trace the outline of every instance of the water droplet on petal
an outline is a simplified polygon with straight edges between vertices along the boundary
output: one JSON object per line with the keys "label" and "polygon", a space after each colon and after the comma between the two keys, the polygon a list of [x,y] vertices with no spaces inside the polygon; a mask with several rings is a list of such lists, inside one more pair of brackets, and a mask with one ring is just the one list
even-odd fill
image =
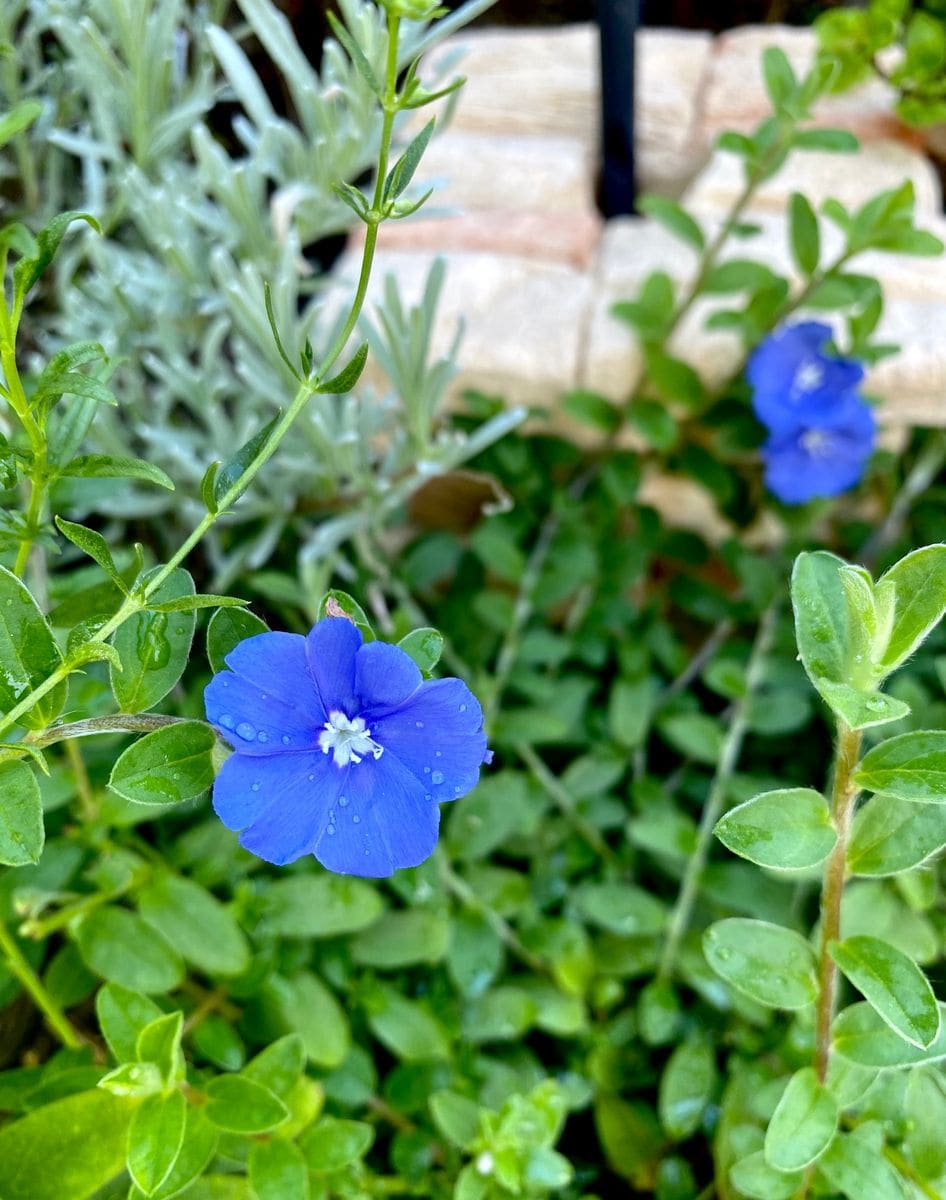
{"label": "water droplet on petal", "polygon": [[285,733],[281,738],[282,744],[287,745],[291,744],[291,737]]}
{"label": "water droplet on petal", "polygon": [[431,776],[431,782],[435,785],[439,785],[443,783],[444,779],[444,774],[440,771],[435,771]]}
{"label": "water droplet on petal", "polygon": [[268,742],[269,738],[268,734],[264,731],[260,731],[257,736],[257,740],[262,743]]}
{"label": "water droplet on petal", "polygon": [[442,752],[438,750],[439,751],[435,751],[435,757],[442,757]]}
{"label": "water droplet on petal", "polygon": [[326,833],[331,836],[335,834],[336,830],[335,826],[330,824],[326,829]]}
{"label": "water droplet on petal", "polygon": [[461,785],[460,787],[459,785],[454,787],[454,791],[457,795],[458,794],[462,791]]}
{"label": "water droplet on petal", "polygon": [[345,796],[340,796],[338,802],[340,807],[346,807],[349,803],[349,799]]}
{"label": "water droplet on petal", "polygon": [[236,730],[237,735],[243,739],[251,742],[256,736],[257,731],[253,725],[244,721],[237,725]]}
{"label": "water droplet on petal", "polygon": [[259,792],[261,785],[259,781],[255,781],[251,786],[251,790],[254,792]]}
{"label": "water droplet on petal", "polygon": [[425,795],[425,800],[430,802],[433,798],[433,796],[429,793]]}
{"label": "water droplet on petal", "polygon": [[424,722],[420,721],[416,721],[414,725],[418,728],[424,728]]}
{"label": "water droplet on petal", "polygon": [[308,781],[314,781],[315,775],[313,774],[309,774],[308,777]]}
{"label": "water droplet on petal", "polygon": [[356,813],[352,818],[353,824],[357,824],[360,823],[361,819]]}
{"label": "water droplet on petal", "polygon": [[429,774],[431,771],[431,767],[429,766],[424,766],[423,770],[425,774]]}
{"label": "water droplet on petal", "polygon": [[467,708],[466,704],[461,704],[459,707],[459,711],[460,713],[464,713],[465,712]]}
{"label": "water droplet on petal", "polygon": [[235,720],[233,716],[229,714],[223,714],[219,719],[219,724],[226,729],[233,729],[235,724]]}

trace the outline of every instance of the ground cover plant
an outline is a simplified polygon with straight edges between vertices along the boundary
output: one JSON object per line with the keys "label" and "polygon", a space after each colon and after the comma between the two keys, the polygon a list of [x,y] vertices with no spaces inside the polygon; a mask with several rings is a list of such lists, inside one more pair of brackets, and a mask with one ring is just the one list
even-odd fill
{"label": "ground cover plant", "polygon": [[[810,126],[810,106],[837,78],[830,63],[799,80],[777,51],[764,59],[773,115],[751,135],[722,139],[745,163],[746,193],[713,234],[665,198],[645,203],[699,258],[686,290],[659,271],[619,310],[644,346],[647,373],[624,406],[574,392],[562,404],[600,436],[596,449],[513,431],[523,415],[476,394],[450,416],[440,406],[450,364],[426,362],[438,275],[413,313],[390,290],[376,327],[354,342],[376,238],[422,200],[426,126],[392,150],[400,113],[452,84],[427,81],[415,57],[457,21],[410,0],[346,7],[318,78],[269,4],[243,0],[239,12],[104,0],[89,10],[7,4],[5,181],[20,217],[2,231],[3,537],[0,595],[0,1200],[279,1200],[336,1195],[490,1198],[654,1193],[663,1199],[939,1196],[946,1186],[941,849],[946,845],[944,443],[922,432],[900,456],[876,448],[883,414],[864,393],[864,366],[895,349],[875,343],[883,287],[850,264],[865,249],[936,255],[943,247],[915,224],[909,186],[880,195],[855,212],[792,197],[788,232],[800,286],[729,247],[755,233],[743,215],[754,190],[800,147],[857,153],[850,134]],[[300,288],[300,253],[346,211],[366,225],[363,275],[346,319],[327,332]],[[740,332],[746,368],[713,392],[669,348],[670,335],[698,298],[722,297],[709,321]],[[697,482],[732,534],[714,543],[674,527],[637,498],[642,475],[655,470]],[[240,44],[251,29],[295,88],[291,112],[280,117]],[[391,396],[353,393],[370,344],[389,369]],[[170,77],[142,50],[145,35],[189,50]],[[305,150],[330,136],[351,129],[333,176]],[[266,194],[298,185],[287,226],[264,220]],[[215,123],[218,103],[243,107],[232,122],[245,159]],[[824,221],[843,233],[840,256],[823,261]],[[90,62],[106,63],[110,105],[93,88]],[[173,205],[150,222],[143,200]]]}

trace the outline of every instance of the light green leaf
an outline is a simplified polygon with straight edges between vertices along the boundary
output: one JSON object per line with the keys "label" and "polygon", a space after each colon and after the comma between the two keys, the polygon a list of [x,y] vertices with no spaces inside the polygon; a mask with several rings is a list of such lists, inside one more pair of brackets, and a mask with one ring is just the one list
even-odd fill
{"label": "light green leaf", "polygon": [[268,885],[262,898],[261,934],[272,936],[307,938],[331,937],[357,932],[373,924],[382,913],[383,903],[376,886],[363,880],[327,874],[304,875],[276,880]]}
{"label": "light green leaf", "polygon": [[[111,688],[122,712],[138,713],[153,708],[179,680],[187,664],[194,632],[196,618],[192,612],[165,613],[159,612],[140,612],[131,617],[114,634],[112,641],[124,667],[121,672],[110,669]],[[154,594],[153,600],[170,600],[194,594],[194,582],[187,571],[177,568]]]}
{"label": "light green leaf", "polygon": [[139,917],[124,909],[110,906],[95,910],[83,919],[76,932],[76,941],[85,964],[93,973],[104,979],[144,993],[161,993],[170,991],[177,987],[184,974],[183,964],[176,950]]}
{"label": "light green leaf", "polygon": [[374,1139],[374,1131],[371,1126],[363,1122],[337,1119],[325,1116],[315,1125],[303,1133],[299,1140],[299,1144],[309,1169],[317,1173],[335,1171],[355,1163],[366,1154]]}
{"label": "light green leaf", "polygon": [[689,245],[698,252],[702,251],[705,245],[705,237],[697,221],[676,202],[663,196],[650,195],[640,198],[637,209],[643,214],[656,220],[678,238]]}
{"label": "light green leaf", "polygon": [[762,1151],[757,1151],[734,1164],[730,1171],[730,1181],[739,1193],[754,1200],[790,1200],[798,1191],[803,1179],[803,1172],[785,1173],[776,1170],[767,1164]]}
{"label": "light green leaf", "polygon": [[250,964],[250,949],[246,938],[231,911],[194,880],[179,877],[159,871],[146,887],[137,892],[137,901],[141,915],[153,929],[157,930],[189,962],[202,971],[214,976],[230,976],[242,974]]}
{"label": "light green leaf", "polygon": [[734,987],[765,1006],[791,1010],[805,1007],[815,999],[817,992],[815,958],[809,943],[795,931],[763,921],[743,918],[730,918],[716,923],[707,929],[703,938],[704,953],[712,969]]}
{"label": "light green leaf", "polygon": [[854,777],[855,784],[867,790],[887,794],[907,802],[939,804],[946,803],[946,731],[925,731],[902,734],[882,742],[865,755]]}
{"label": "light green leaf", "polygon": [[860,691],[846,684],[820,680],[817,686],[823,698],[834,713],[852,730],[869,728],[900,720],[911,713],[910,705],[899,699],[882,693]]}
{"label": "light green leaf", "polygon": [[450,1045],[442,1026],[429,1010],[419,1002],[403,997],[394,988],[386,988],[378,994],[376,1005],[369,1016],[369,1024],[376,1038],[394,1054],[405,1062],[427,1062],[450,1058]]}
{"label": "light green leaf", "polygon": [[202,721],[183,721],[156,729],[137,740],[121,754],[114,764],[108,783],[111,789],[131,802],[147,805],[176,804],[202,795],[211,787],[214,777],[212,753],[216,740],[214,730]]}
{"label": "light green leaf", "polygon": [[39,862],[45,839],[41,792],[33,770],[23,762],[8,761],[0,763],[0,864],[17,867]]}
{"label": "light green leaf", "polygon": [[183,1025],[183,1015],[180,1010],[162,1015],[149,1023],[139,1032],[136,1044],[136,1055],[139,1061],[156,1065],[161,1073],[164,1085],[168,1087],[181,1083],[185,1076],[185,1066],[181,1048]]}
{"label": "light green leaf", "polygon": [[659,934],[665,928],[667,915],[665,906],[642,888],[617,882],[604,882],[583,885],[576,893],[574,898],[580,911],[590,922],[619,935],[628,936],[643,936]]}
{"label": "light green leaf", "polygon": [[156,1064],[149,1062],[123,1063],[101,1078],[97,1086],[105,1089],[119,1096],[142,1097],[163,1091],[165,1084],[160,1071]]}
{"label": "light green leaf", "polygon": [[809,201],[800,193],[795,192],[791,196],[789,212],[789,222],[790,242],[793,258],[801,273],[807,278],[814,274],[818,266],[820,255],[820,233],[817,219]]}
{"label": "light green leaf", "polygon": [[821,680],[838,683],[848,683],[850,640],[847,602],[840,571],[845,565],[840,558],[823,551],[800,554],[794,564],[791,585],[792,602],[795,618],[796,638],[801,659],[811,681],[818,688]]}
{"label": "light green leaf", "polygon": [[247,1167],[247,1175],[256,1200],[309,1200],[310,1192],[307,1165],[303,1153],[295,1143],[281,1139],[274,1139],[267,1142],[256,1141],[251,1145]]}
{"label": "light green leaf", "polygon": [[[0,565],[0,711],[8,712],[31,691],[37,688],[61,665],[62,657],[49,626],[28,589],[12,572]],[[66,699],[66,685],[64,681],[45,695],[17,722],[35,731],[45,729],[62,710]]]}
{"label": "light green leaf", "polygon": [[54,521],[61,533],[71,542],[96,562],[116,585],[122,593],[127,595],[128,590],[124,580],[114,561],[108,544],[103,536],[96,531],[57,516]]}
{"label": "light green leaf", "polygon": [[444,647],[444,636],[438,631],[431,628],[422,628],[413,631],[398,642],[399,648],[409,655],[425,676],[430,675],[438,664]]}
{"label": "light green leaf", "polygon": [[351,941],[351,953],[355,962],[380,969],[394,969],[421,963],[433,964],[442,960],[446,952],[450,934],[450,924],[444,914],[426,909],[408,909],[386,913]]}
{"label": "light green leaf", "polygon": [[301,1037],[308,1059],[318,1066],[334,1068],[340,1065],[348,1054],[352,1043],[348,1018],[335,996],[318,977],[308,972],[301,972],[290,980],[276,975],[267,981],[263,993],[265,1008],[279,1032],[296,1033]]}
{"label": "light green leaf", "polygon": [[860,991],[871,1006],[892,1029],[913,1046],[926,1050],[940,1034],[940,1012],[932,989],[925,975],[908,955],[878,938],[862,935],[831,944],[829,948],[832,957],[846,977]]}
{"label": "light green leaf", "polygon": [[161,1011],[148,997],[116,983],[109,983],[101,988],[96,998],[96,1014],[101,1031],[115,1059],[120,1062],[135,1061],[137,1052],[137,1039],[142,1029],[163,1015]]}
{"label": "light green leaf", "polygon": [[43,106],[39,101],[32,99],[27,99],[16,104],[0,118],[0,146],[6,145],[13,137],[30,127],[43,111]]}
{"label": "light green leaf", "polygon": [[222,506],[232,490],[237,489],[234,495],[229,496],[227,502],[232,504],[243,492],[250,481],[244,479],[244,475],[268,443],[273,431],[281,419],[281,414],[277,414],[242,446],[237,451],[216,473],[213,480],[213,502],[218,508]]}
{"label": "light green leaf", "polygon": [[239,1075],[221,1075],[210,1080],[206,1087],[207,1101],[204,1111],[208,1119],[218,1128],[229,1132],[248,1134],[264,1133],[279,1126],[289,1117],[289,1111],[283,1102],[271,1091],[260,1084]]}
{"label": "light green leaf", "polygon": [[246,1065],[241,1073],[243,1077],[262,1084],[282,1099],[286,1098],[298,1081],[304,1069],[306,1056],[303,1040],[298,1034],[292,1033],[272,1042]]}
{"label": "light green leaf", "polygon": [[0,1129],[0,1197],[9,1200],[88,1200],[125,1169],[126,1133],[137,1102],[99,1088],[78,1093],[44,1106]]}
{"label": "light green leaf", "polygon": [[838,1054],[861,1066],[884,1069],[907,1067],[946,1060],[946,1029],[942,1023],[943,1003],[938,1004],[941,1017],[940,1034],[926,1050],[912,1046],[890,1027],[868,1003],[862,1002],[848,1007],[836,1018],[833,1029],[834,1046]]}
{"label": "light green leaf", "polygon": [[181,596],[170,600],[150,600],[146,603],[150,612],[169,613],[189,612],[211,608],[217,609],[230,608],[242,608],[249,602],[241,598],[223,595],[197,593],[192,595]]}
{"label": "light green leaf", "polygon": [[818,1163],[818,1171],[828,1185],[828,1190],[841,1193],[849,1200],[905,1200],[906,1191],[899,1175],[880,1150],[873,1147],[865,1139],[854,1134],[839,1134]]}
{"label": "light green leaf", "polygon": [[188,1104],[179,1090],[166,1095],[148,1095],[134,1114],[129,1128],[127,1166],[133,1181],[145,1196],[151,1197],[158,1188],[168,1177],[180,1153],[183,1144]]}
{"label": "light green leaf", "polygon": [[716,1080],[715,1054],[709,1044],[701,1037],[692,1037],[678,1045],[669,1058],[661,1076],[658,1094],[658,1112],[661,1124],[669,1137],[676,1141],[683,1141],[698,1130],[704,1112],[712,1097]]}
{"label": "light green leaf", "polygon": [[837,837],[824,796],[811,788],[777,789],[761,794],[731,810],[716,826],[715,834],[732,852],[761,866],[786,870],[796,870],[815,866],[824,860],[834,847]]}
{"label": "light green leaf", "polygon": [[946,806],[934,804],[916,804],[887,795],[875,795],[856,812],[847,854],[848,869],[855,875],[880,877],[898,874],[920,865],[946,847]]}
{"label": "light green leaf", "polygon": [[[153,1195],[152,1200],[168,1200],[179,1195],[185,1187],[202,1175],[215,1153],[218,1141],[218,1132],[209,1121],[201,1108],[188,1105],[183,1143],[179,1154],[167,1178]],[[128,1200],[139,1200],[139,1196],[133,1196]]]}
{"label": "light green leaf", "polygon": [[74,458],[59,470],[59,474],[66,477],[99,478],[119,478],[134,479],[152,483],[171,491],[175,489],[174,481],[162,470],[143,459],[100,454],[85,454]]}
{"label": "light green leaf", "polygon": [[468,1149],[480,1133],[479,1106],[470,1098],[454,1092],[445,1090],[434,1093],[429,1100],[430,1111],[435,1124],[442,1134],[454,1145],[462,1149]]}
{"label": "light green leaf", "polygon": [[893,671],[911,655],[946,613],[946,543],[924,547],[909,554],[891,568],[879,581],[895,584],[896,592],[893,626],[887,648],[881,659],[881,664],[886,674]]}
{"label": "light green leaf", "polygon": [[946,1139],[942,1136],[946,1125],[946,1096],[942,1084],[942,1076],[935,1068],[931,1070],[915,1070],[910,1072],[905,1097],[904,1114],[907,1131],[904,1147],[910,1159],[924,1179],[940,1179],[946,1172]]}
{"label": "light green leaf", "polygon": [[765,1136],[764,1157],[769,1166],[784,1172],[798,1172],[818,1159],[828,1148],[835,1136],[839,1118],[838,1105],[832,1094],[820,1084],[813,1068],[803,1068],[792,1076],[772,1116]]}
{"label": "light green leaf", "polygon": [[102,231],[95,218],[86,212],[70,211],[55,216],[36,236],[37,253],[33,257],[21,259],[16,265],[13,273],[15,304],[16,310],[20,307],[27,294],[52,261],[70,224],[78,220],[83,221],[98,232]]}
{"label": "light green leaf", "polygon": [[269,631],[267,624],[257,616],[243,608],[221,608],[211,617],[206,634],[207,655],[212,670],[216,673],[226,669],[225,658],[239,643],[250,637]]}

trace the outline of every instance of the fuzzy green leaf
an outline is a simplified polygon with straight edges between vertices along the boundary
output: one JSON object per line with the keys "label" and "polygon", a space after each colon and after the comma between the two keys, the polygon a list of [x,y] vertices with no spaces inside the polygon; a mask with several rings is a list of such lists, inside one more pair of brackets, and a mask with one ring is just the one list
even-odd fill
{"label": "fuzzy green leaf", "polygon": [[775,1109],[766,1132],[764,1148],[765,1159],[769,1166],[784,1172],[800,1171],[819,1158],[828,1148],[836,1134],[839,1115],[837,1102],[828,1090],[819,1083],[813,1068],[804,1068],[792,1076]]}
{"label": "fuzzy green leaf", "polygon": [[796,932],[764,921],[742,918],[730,918],[711,925],[703,936],[704,953],[712,969],[735,988],[767,1007],[792,1010],[802,1008],[813,1002],[817,994],[815,958],[809,943]]}
{"label": "fuzzy green leaf", "polygon": [[786,870],[797,870],[812,867],[823,861],[833,849],[837,838],[824,797],[811,788],[777,789],[761,794],[733,809],[720,820],[715,829],[716,836],[734,853],[761,866]]}
{"label": "fuzzy green leaf", "polygon": [[924,1049],[932,1045],[940,1031],[940,1014],[934,993],[925,975],[911,958],[900,950],[878,938],[862,935],[831,944],[829,948],[832,957],[846,977],[861,993],[887,1025],[913,1046]]}
{"label": "fuzzy green leaf", "polygon": [[915,803],[946,804],[946,731],[922,731],[899,735],[880,743],[864,756],[854,777],[856,784],[863,789],[893,796],[901,800]]}

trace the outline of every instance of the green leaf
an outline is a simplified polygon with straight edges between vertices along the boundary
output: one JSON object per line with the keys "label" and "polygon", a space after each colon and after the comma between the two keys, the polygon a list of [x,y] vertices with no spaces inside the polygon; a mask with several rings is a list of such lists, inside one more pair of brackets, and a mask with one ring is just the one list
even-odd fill
{"label": "green leaf", "polygon": [[673,1051],[661,1075],[658,1094],[658,1112],[662,1126],[669,1137],[676,1141],[686,1140],[699,1128],[704,1112],[712,1097],[716,1080],[715,1053],[704,1038],[696,1036],[684,1041]]}
{"label": "green leaf", "polygon": [[334,937],[357,932],[373,924],[382,913],[383,903],[376,887],[369,882],[353,878],[327,874],[298,876],[276,880],[268,885],[262,897],[260,932],[267,936],[302,938]]}
{"label": "green leaf", "polygon": [[263,992],[266,1010],[279,1032],[294,1032],[300,1036],[304,1045],[307,1058],[318,1066],[330,1068],[338,1067],[346,1058],[351,1047],[351,1037],[348,1018],[335,996],[320,979],[308,972],[301,972],[290,980],[276,976],[268,980]]}
{"label": "green leaf", "polygon": [[44,846],[45,836],[41,792],[33,770],[23,762],[7,761],[0,763],[0,864],[15,867],[38,863]]}
{"label": "green leaf", "polygon": [[833,1028],[834,1047],[838,1054],[861,1066],[883,1069],[907,1067],[919,1064],[938,1062],[946,1059],[946,1027],[942,1020],[944,1004],[939,1002],[941,1022],[939,1035],[929,1047],[921,1049],[910,1044],[894,1031],[868,1003],[862,1002],[848,1007],[836,1018]]}
{"label": "green leaf", "polygon": [[450,1044],[440,1023],[422,1004],[402,996],[393,988],[385,988],[378,993],[376,1006],[369,1016],[369,1025],[376,1038],[399,1058],[406,1062],[426,1062],[450,1058]]}
{"label": "green leaf", "polygon": [[250,965],[250,949],[246,938],[232,912],[196,881],[159,871],[147,886],[138,892],[137,901],[140,913],[149,926],[158,931],[186,960],[202,971],[213,976],[233,976],[242,974]]}
{"label": "green leaf", "polygon": [[946,806],[919,804],[899,800],[892,796],[876,795],[856,811],[847,856],[848,869],[855,875],[880,877],[898,874],[920,865],[946,847]]}
{"label": "green leaf", "polygon": [[135,479],[151,483],[171,491],[175,490],[175,483],[163,470],[142,459],[101,454],[85,454],[72,459],[60,469],[59,474],[65,477],[100,478],[120,478]]}
{"label": "green leaf", "polygon": [[789,212],[789,226],[790,242],[793,258],[799,270],[806,278],[810,278],[817,269],[820,258],[820,234],[817,218],[808,200],[800,193],[794,192],[791,197]]}
{"label": "green leaf", "polygon": [[112,1054],[118,1062],[135,1061],[137,1053],[137,1039],[142,1029],[163,1015],[161,1011],[148,997],[116,983],[109,983],[101,988],[96,998],[96,1014],[99,1026]]}
{"label": "green leaf", "polygon": [[946,731],[923,731],[898,735],[880,743],[864,756],[853,778],[858,787],[874,792],[884,793],[908,802],[938,804],[946,803]]}
{"label": "green leaf", "polygon": [[671,403],[681,404],[692,410],[698,409],[706,402],[706,390],[700,377],[696,370],[682,359],[672,356],[656,346],[649,346],[644,348],[647,373],[655,389],[661,397]]}
{"label": "green leaf", "polygon": [[[249,480],[242,481],[244,474],[270,440],[271,435],[281,419],[281,414],[277,414],[242,446],[237,451],[216,473],[213,480],[213,501],[217,510],[227,504],[233,504],[249,484]],[[239,486],[234,495],[228,494]]]}
{"label": "green leaf", "polygon": [[183,1015],[179,1010],[160,1016],[147,1024],[139,1033],[136,1044],[136,1055],[140,1062],[153,1064],[158,1067],[165,1087],[171,1087],[183,1081],[185,1074],[185,1065],[181,1049],[183,1026]]}
{"label": "green leaf", "polygon": [[163,613],[191,612],[209,608],[221,609],[226,608],[242,608],[249,602],[241,598],[214,594],[195,593],[164,601],[147,600],[148,611]]}
{"label": "green leaf", "polygon": [[926,1050],[935,1041],[940,1031],[940,1014],[934,993],[926,977],[914,961],[900,950],[878,938],[863,935],[830,944],[829,951],[835,962],[847,978],[861,993],[887,1025],[913,1046]]}
{"label": "green leaf", "polygon": [[925,639],[946,613],[946,543],[924,547],[907,555],[886,572],[879,583],[892,583],[896,588],[893,626],[887,646],[880,663],[886,673],[893,671],[907,659]]}
{"label": "green leaf", "polygon": [[323,597],[318,608],[317,619],[321,620],[327,616],[334,617],[346,617],[352,621],[361,632],[365,641],[374,640],[374,634],[367,616],[361,606],[348,594],[337,589],[331,589]]}
{"label": "green leaf", "polygon": [[57,516],[54,521],[61,533],[71,542],[96,562],[116,585],[124,595],[128,595],[128,590],[124,580],[114,561],[108,544],[103,536],[96,531]]}
{"label": "green leaf", "polygon": [[432,136],[436,122],[432,118],[413,139],[391,169],[384,183],[382,195],[382,203],[386,204],[398,198],[408,187],[413,177]]}
{"label": "green leaf", "polygon": [[101,229],[96,219],[88,213],[76,211],[69,211],[53,218],[36,236],[37,253],[34,257],[24,258],[17,262],[13,272],[14,294],[14,312],[18,311],[29,291],[51,263],[70,224],[78,220],[84,221],[97,232],[101,233]]}
{"label": "green leaf", "polygon": [[479,1106],[471,1099],[455,1092],[445,1090],[434,1093],[429,1100],[430,1112],[435,1124],[442,1134],[454,1145],[462,1149],[469,1149],[480,1133]]}
{"label": "green leaf", "polygon": [[372,67],[358,43],[333,13],[327,11],[326,15],[334,36],[347,52],[358,72],[366,82],[373,93],[379,98],[384,94]]}
{"label": "green leaf", "polygon": [[641,198],[638,202],[638,210],[643,214],[656,220],[678,238],[699,252],[705,248],[705,238],[702,230],[697,221],[676,202],[663,196],[649,195]]}
{"label": "green leaf", "polygon": [[574,899],[580,912],[590,922],[621,936],[652,936],[661,933],[666,926],[667,912],[662,902],[640,887],[618,882],[602,882],[582,885],[575,894]]}
{"label": "green leaf", "polygon": [[243,1077],[263,1085],[283,1100],[288,1096],[298,1081],[305,1067],[305,1047],[302,1038],[297,1034],[289,1034],[272,1042],[246,1065],[242,1072]]}
{"label": "green leaf", "polygon": [[368,354],[368,343],[366,342],[360,346],[344,368],[335,376],[326,382],[320,382],[314,390],[319,394],[342,395],[351,391],[357,383],[362,373],[366,363]]}
{"label": "green leaf", "polygon": [[158,1066],[151,1062],[137,1062],[125,1063],[104,1075],[99,1081],[97,1086],[105,1089],[119,1096],[142,1097],[162,1092],[166,1086]]}
{"label": "green leaf", "polygon": [[833,713],[838,717],[852,730],[870,728],[901,720],[912,712],[908,704],[894,697],[881,693],[860,691],[846,684],[821,680],[818,685],[819,691]]}
{"label": "green leaf", "polygon": [[792,1010],[802,1008],[813,1002],[817,994],[815,958],[809,943],[796,932],[764,921],[742,918],[732,918],[714,923],[703,935],[704,952],[711,968],[734,987],[766,1007]]}
{"label": "green leaf", "polygon": [[787,1173],[778,1171],[768,1165],[762,1151],[757,1151],[734,1164],[730,1171],[730,1181],[739,1193],[755,1200],[789,1200],[798,1192],[804,1177],[801,1172]]}
{"label": "green leaf", "polygon": [[763,81],[766,91],[774,109],[779,110],[793,97],[798,87],[797,79],[787,56],[781,48],[770,46],[764,50],[762,58]]}
{"label": "green leaf", "polygon": [[124,909],[108,906],[96,910],[86,916],[76,930],[76,941],[84,962],[93,973],[110,982],[119,983],[130,989],[148,993],[161,993],[171,991],[179,985],[184,973],[183,964],[176,950],[139,917]]}
{"label": "green leaf", "polygon": [[0,120],[0,146],[6,145],[13,137],[29,128],[41,114],[44,106],[36,100],[28,99],[15,104]]}
{"label": "green leaf", "polygon": [[134,1115],[129,1128],[127,1166],[132,1179],[145,1196],[151,1197],[161,1184],[168,1178],[183,1146],[187,1109],[187,1102],[178,1090],[166,1096],[158,1095],[147,1096]]}
{"label": "green leaf", "polygon": [[207,656],[212,670],[216,673],[226,669],[225,657],[240,643],[250,637],[270,631],[267,624],[260,618],[243,608],[223,608],[214,613],[209,622],[206,635]]}
{"label": "green leaf", "polygon": [[716,826],[715,834],[732,852],[761,866],[786,870],[798,870],[811,867],[823,862],[836,844],[837,837],[824,796],[812,789],[795,788],[775,790],[761,794],[731,810]]}
{"label": "green leaf", "polygon": [[298,370],[288,355],[284,347],[280,336],[272,302],[271,288],[268,281],[263,281],[264,305],[266,314],[277,351],[294,378],[301,382],[302,378]]}
{"label": "green leaf", "polygon": [[736,259],[721,263],[712,268],[707,277],[703,289],[708,295],[729,294],[746,291],[753,292],[770,288],[778,278],[769,267],[753,260]]}
{"label": "green leaf", "polygon": [[[8,712],[31,691],[36,689],[61,665],[62,657],[49,626],[28,589],[12,572],[0,565],[0,711]],[[33,730],[43,730],[58,716],[66,701],[66,685],[64,681],[45,695],[26,713],[17,722]]]}
{"label": "green leaf", "polygon": [[904,1200],[906,1190],[900,1176],[880,1150],[855,1134],[839,1134],[818,1163],[818,1171],[829,1186],[827,1190],[840,1193],[850,1200]]}
{"label": "green leaf", "polygon": [[0,1196],[7,1200],[89,1200],[125,1169],[127,1130],[137,1102],[100,1089],[75,1094],[42,1107],[0,1129]]}
{"label": "green leaf", "polygon": [[444,645],[444,636],[436,629],[424,627],[413,631],[400,640],[397,644],[416,664],[425,676],[429,676],[436,667],[441,657]]}
{"label": "green leaf", "polygon": [[860,145],[858,138],[848,130],[828,128],[797,130],[793,135],[793,144],[795,148],[822,151],[834,153],[854,153],[859,149]]}
{"label": "green leaf", "polygon": [[[207,1119],[202,1109],[188,1105],[186,1112],[186,1119],[183,1143],[179,1154],[167,1178],[154,1194],[152,1200],[168,1200],[179,1195],[189,1184],[201,1176],[215,1154],[218,1140],[217,1131]],[[140,1193],[133,1199],[139,1200]]]}
{"label": "green leaf", "polygon": [[907,1132],[904,1142],[904,1148],[909,1158],[924,1179],[939,1179],[946,1173],[946,1140],[941,1133],[946,1126],[946,1095],[942,1087],[942,1076],[935,1070],[911,1070],[908,1079],[904,1108],[904,1115]]}
{"label": "green leaf", "polygon": [[213,729],[202,721],[182,721],[156,729],[137,740],[121,754],[113,766],[108,785],[114,792],[135,803],[147,805],[163,805],[182,802],[203,795],[212,785],[214,777],[212,754],[216,739]]}
{"label": "green leaf", "polygon": [[247,1167],[247,1175],[256,1200],[309,1200],[310,1193],[308,1172],[305,1158],[300,1148],[293,1142],[280,1139],[274,1139],[267,1142],[255,1142],[251,1145]]}
{"label": "green leaf", "polygon": [[836,1134],[839,1116],[838,1105],[831,1093],[820,1083],[814,1070],[807,1067],[796,1072],[789,1081],[772,1116],[765,1136],[764,1155],[768,1165],[782,1172],[798,1172],[814,1162],[827,1150]]}
{"label": "green leaf", "polygon": [[221,1075],[209,1081],[206,1087],[207,1101],[204,1111],[208,1119],[219,1128],[233,1133],[252,1134],[267,1132],[283,1123],[289,1115],[289,1110],[279,1097],[262,1085],[239,1075]]}
{"label": "green leaf", "polygon": [[299,1140],[299,1144],[309,1169],[319,1173],[339,1170],[358,1161],[366,1154],[374,1139],[374,1131],[370,1125],[362,1122],[323,1117],[317,1124],[303,1133]]}
{"label": "green leaf", "polygon": [[415,909],[387,912],[351,942],[351,954],[356,963],[381,969],[395,969],[420,963],[432,964],[442,960],[446,952],[450,934],[450,924],[443,914],[427,909]]}
{"label": "green leaf", "polygon": [[[110,669],[111,688],[122,712],[137,713],[152,709],[179,680],[187,664],[195,627],[194,613],[139,612],[129,619],[114,634],[112,642],[123,664],[122,672]],[[194,582],[187,571],[177,567],[154,594],[153,599],[159,601],[194,595]]]}
{"label": "green leaf", "polygon": [[823,551],[799,554],[794,565],[791,583],[791,594],[795,620],[796,638],[801,660],[812,683],[818,688],[822,680],[838,683],[848,683],[850,639],[847,601],[840,572],[845,565],[840,558]]}

